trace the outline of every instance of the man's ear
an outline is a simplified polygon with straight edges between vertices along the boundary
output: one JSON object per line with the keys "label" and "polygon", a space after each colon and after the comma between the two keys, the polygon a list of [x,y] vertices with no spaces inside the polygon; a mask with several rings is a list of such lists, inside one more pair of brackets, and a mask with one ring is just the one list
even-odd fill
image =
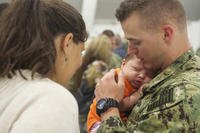
{"label": "man's ear", "polygon": [[163,35],[163,40],[167,42],[171,41],[172,38],[174,34],[174,27],[171,25],[164,25],[162,29],[163,29],[163,33],[162,37]]}
{"label": "man's ear", "polygon": [[71,33],[67,33],[69,34],[65,35],[61,46],[64,53],[66,55],[69,45],[71,45],[73,41],[73,34]]}

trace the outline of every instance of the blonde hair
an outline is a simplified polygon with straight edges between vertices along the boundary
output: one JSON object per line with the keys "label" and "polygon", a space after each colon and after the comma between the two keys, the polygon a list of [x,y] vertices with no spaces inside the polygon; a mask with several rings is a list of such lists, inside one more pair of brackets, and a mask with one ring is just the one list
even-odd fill
{"label": "blonde hair", "polygon": [[[83,65],[86,60],[86,64],[88,64],[95,60],[101,60],[105,62],[106,63],[108,63],[110,59],[109,58],[111,55],[111,43],[110,39],[106,36],[105,35],[101,35],[97,37],[92,40],[88,45],[86,49],[86,51],[83,61]],[[90,61],[87,60],[92,60]]]}
{"label": "blonde hair", "polygon": [[85,54],[83,58],[83,62],[82,65],[76,73],[73,78],[74,83],[75,87],[79,87],[80,85],[82,76],[84,72],[87,68],[88,65],[97,60],[105,62],[107,64],[109,63],[111,55],[112,55],[111,46],[111,42],[109,38],[105,35],[101,35],[97,37],[92,39],[87,45],[87,46],[85,50]]}

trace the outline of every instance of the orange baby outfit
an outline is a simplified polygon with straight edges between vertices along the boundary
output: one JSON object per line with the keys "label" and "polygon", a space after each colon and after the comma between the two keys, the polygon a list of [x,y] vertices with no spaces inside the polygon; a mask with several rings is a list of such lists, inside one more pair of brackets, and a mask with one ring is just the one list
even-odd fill
{"label": "orange baby outfit", "polygon": [[[87,123],[87,130],[89,131],[90,129],[93,125],[94,124],[99,121],[101,121],[100,115],[99,117],[96,113],[96,99],[94,99],[92,105],[91,103],[89,114],[88,112]],[[129,80],[124,79],[125,85],[124,93],[124,97],[130,96],[133,93],[138,89],[134,89],[128,81]],[[124,112],[120,112],[120,116],[123,121],[126,121],[127,119],[127,117],[125,113]],[[118,73],[122,70],[120,68],[116,68],[115,70],[117,75],[118,74],[120,74]]]}

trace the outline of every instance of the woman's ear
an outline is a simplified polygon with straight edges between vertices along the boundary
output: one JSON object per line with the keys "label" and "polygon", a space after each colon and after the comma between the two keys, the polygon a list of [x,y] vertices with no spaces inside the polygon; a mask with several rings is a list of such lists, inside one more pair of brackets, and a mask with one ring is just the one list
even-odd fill
{"label": "woman's ear", "polygon": [[73,34],[72,33],[68,33],[68,34],[64,36],[64,39],[62,45],[62,49],[65,55],[66,55],[69,45],[71,45],[73,41]]}

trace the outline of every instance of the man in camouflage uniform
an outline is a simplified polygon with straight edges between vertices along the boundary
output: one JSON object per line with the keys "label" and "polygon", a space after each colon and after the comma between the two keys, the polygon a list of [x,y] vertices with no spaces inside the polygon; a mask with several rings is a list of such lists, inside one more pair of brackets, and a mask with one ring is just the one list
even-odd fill
{"label": "man in camouflage uniform", "polygon": [[[178,0],[125,0],[116,11],[116,17],[121,23],[125,36],[129,41],[129,48],[134,53],[143,61],[145,68],[146,68],[158,73],[152,81],[144,86],[143,91],[143,96],[132,110],[127,122],[124,125],[119,116],[119,111],[117,107],[111,107],[101,114],[101,118],[103,121],[98,131],[100,133],[104,133],[121,132],[119,133],[146,132],[150,133],[154,132],[200,132],[200,58],[194,54],[193,50],[192,50],[188,40],[186,26],[186,19],[184,9]],[[111,98],[118,101],[121,101],[123,96],[123,73],[119,74],[117,83],[115,79],[114,72],[112,70],[104,76],[96,87],[95,95],[98,101],[103,98]]]}

